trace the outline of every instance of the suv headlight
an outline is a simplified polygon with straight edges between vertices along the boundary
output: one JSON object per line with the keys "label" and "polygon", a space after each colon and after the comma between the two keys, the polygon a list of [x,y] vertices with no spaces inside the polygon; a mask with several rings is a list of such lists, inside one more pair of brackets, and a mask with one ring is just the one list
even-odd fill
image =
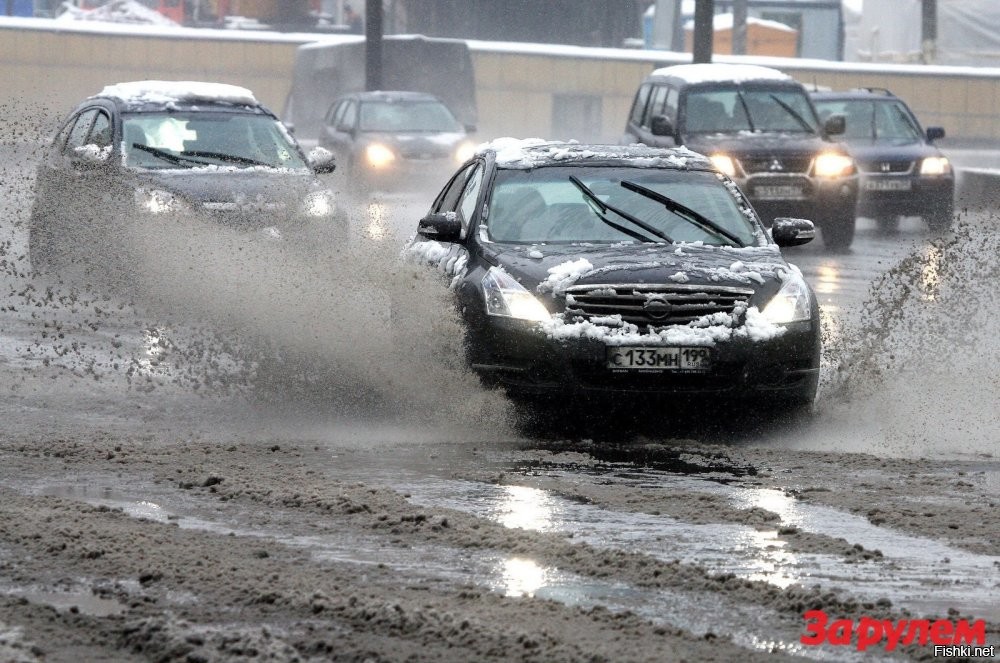
{"label": "suv headlight", "polygon": [[303,200],[302,209],[303,214],[310,217],[323,217],[330,216],[334,210],[334,195],[332,191],[328,190],[310,192]]}
{"label": "suv headlight", "polygon": [[842,177],[850,175],[854,172],[854,162],[852,158],[843,154],[831,152],[826,152],[819,155],[816,159],[814,167],[814,171],[817,177],[831,178]]}
{"label": "suv headlight", "polygon": [[920,169],[920,174],[927,176],[937,176],[947,174],[951,172],[951,166],[949,161],[946,157],[940,156],[923,158]]}
{"label": "suv headlight", "polygon": [[736,169],[734,160],[729,156],[725,154],[712,154],[710,159],[714,166],[721,172],[731,178],[736,178]]}
{"label": "suv headlight", "polygon": [[380,143],[371,143],[365,149],[365,157],[368,164],[376,169],[386,167],[396,160],[396,155],[390,147]]}
{"label": "suv headlight", "polygon": [[547,310],[534,296],[512,277],[502,270],[492,266],[482,280],[487,314],[492,315],[534,321],[543,321],[548,320],[552,317]]}
{"label": "suv headlight", "polygon": [[192,210],[187,202],[172,193],[167,191],[154,189],[150,190],[144,189],[136,189],[134,196],[136,204],[144,211],[155,215],[169,213],[186,212]]}
{"label": "suv headlight", "polygon": [[800,276],[796,275],[786,280],[778,292],[764,308],[762,312],[765,318],[773,324],[784,324],[811,319],[810,294],[808,286]]}

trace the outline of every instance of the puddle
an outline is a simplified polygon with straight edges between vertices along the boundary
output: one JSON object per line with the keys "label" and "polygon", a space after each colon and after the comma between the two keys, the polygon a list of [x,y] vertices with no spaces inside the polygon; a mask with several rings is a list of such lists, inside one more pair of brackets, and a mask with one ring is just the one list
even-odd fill
{"label": "puddle", "polygon": [[6,586],[0,585],[0,593],[11,596],[21,597],[33,603],[46,605],[50,606],[60,612],[70,612],[83,614],[95,617],[106,617],[125,613],[126,606],[119,601],[94,595],[88,586],[75,586],[58,590],[49,588],[14,586]]}

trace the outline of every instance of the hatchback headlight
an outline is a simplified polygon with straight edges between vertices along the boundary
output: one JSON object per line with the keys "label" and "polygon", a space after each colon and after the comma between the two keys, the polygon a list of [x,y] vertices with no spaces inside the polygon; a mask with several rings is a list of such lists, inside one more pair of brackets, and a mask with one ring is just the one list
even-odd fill
{"label": "hatchback headlight", "polygon": [[931,176],[937,176],[947,174],[951,172],[951,166],[949,161],[946,157],[940,156],[923,158],[920,170],[920,175]]}
{"label": "hatchback headlight", "polygon": [[534,321],[542,321],[549,320],[551,316],[545,307],[526,289],[512,277],[502,270],[492,266],[482,280],[487,314],[492,315]]}
{"label": "hatchback headlight", "polygon": [[139,189],[135,191],[134,197],[136,203],[143,211],[154,214],[176,213],[181,212],[190,211],[190,206],[182,199],[170,192],[156,189],[151,190],[143,189]]}
{"label": "hatchback headlight", "polygon": [[380,143],[372,143],[365,148],[365,156],[368,164],[377,169],[386,167],[396,160],[396,156],[392,149],[385,145]]}
{"label": "hatchback headlight", "polygon": [[332,191],[328,190],[310,192],[305,198],[302,205],[302,211],[306,216],[315,217],[323,217],[330,216],[334,210],[334,195]]}
{"label": "hatchback headlight", "polygon": [[714,166],[721,172],[731,178],[735,178],[736,174],[736,169],[734,160],[730,156],[723,154],[712,154],[710,159]]}
{"label": "hatchback headlight", "polygon": [[786,280],[778,292],[765,307],[762,312],[766,319],[773,324],[784,324],[811,319],[810,295],[809,288],[799,275],[795,275],[791,278]]}
{"label": "hatchback headlight", "polygon": [[475,153],[475,145],[470,141],[462,141],[457,147],[454,154],[455,161],[461,164],[471,158]]}
{"label": "hatchback headlight", "polygon": [[833,178],[842,177],[850,175],[854,172],[854,162],[852,158],[843,154],[831,152],[826,152],[819,155],[816,159],[814,169],[816,176],[827,178]]}

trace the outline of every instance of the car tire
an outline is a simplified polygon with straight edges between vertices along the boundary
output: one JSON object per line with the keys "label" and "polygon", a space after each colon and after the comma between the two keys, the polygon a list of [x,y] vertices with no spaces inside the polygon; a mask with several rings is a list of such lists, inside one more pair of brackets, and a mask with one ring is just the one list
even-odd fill
{"label": "car tire", "polygon": [[949,231],[952,227],[954,214],[954,208],[953,204],[947,204],[932,209],[925,219],[930,230],[935,233],[941,233]]}
{"label": "car tire", "polygon": [[821,232],[824,244],[827,249],[834,251],[845,251],[849,249],[854,240],[856,221],[853,212],[846,214],[842,213],[827,217],[821,224]]}

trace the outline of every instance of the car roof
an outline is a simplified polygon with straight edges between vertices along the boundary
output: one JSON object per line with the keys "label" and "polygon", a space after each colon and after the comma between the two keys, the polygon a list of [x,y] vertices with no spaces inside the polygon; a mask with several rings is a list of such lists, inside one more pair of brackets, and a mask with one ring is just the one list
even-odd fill
{"label": "car roof", "polygon": [[881,88],[856,88],[851,90],[841,91],[811,91],[810,96],[816,101],[827,100],[871,99],[899,100],[899,98],[887,89]]}
{"label": "car roof", "polygon": [[532,139],[501,138],[480,146],[476,152],[480,154],[493,153],[498,167],[508,169],[528,169],[538,167],[564,165],[627,165],[647,167],[700,170],[712,170],[713,166],[707,157],[683,147],[673,148],[654,148],[642,144],[620,145],[590,144]]}
{"label": "car roof", "polygon": [[415,101],[431,101],[442,102],[439,98],[429,93],[410,91],[388,91],[380,90],[378,91],[357,92],[346,96],[362,101],[377,101],[392,102]]}
{"label": "car roof", "polygon": [[198,106],[211,105],[231,108],[238,107],[260,108],[260,104],[250,90],[242,87],[227,84],[196,81],[170,81],[146,80],[119,83],[107,86],[91,99],[103,98],[112,100],[118,107],[125,111],[151,111],[175,108],[181,106]]}
{"label": "car roof", "polygon": [[759,65],[700,63],[677,65],[655,69],[649,77],[668,77],[678,79],[687,84],[710,83],[740,83],[754,81],[772,81],[795,82],[792,77],[776,69]]}

